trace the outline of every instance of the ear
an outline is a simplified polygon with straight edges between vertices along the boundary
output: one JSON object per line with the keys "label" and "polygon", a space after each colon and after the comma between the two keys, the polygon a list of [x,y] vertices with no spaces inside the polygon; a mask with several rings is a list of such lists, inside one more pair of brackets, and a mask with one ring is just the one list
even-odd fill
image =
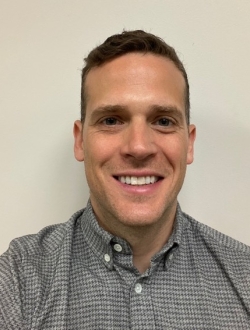
{"label": "ear", "polygon": [[76,160],[80,161],[84,161],[84,156],[83,137],[83,126],[81,121],[79,120],[78,120],[74,122],[73,132],[74,138],[74,153]]}
{"label": "ear", "polygon": [[188,165],[192,163],[194,159],[194,144],[196,136],[196,129],[195,125],[189,125],[188,129],[189,131],[188,143],[187,158],[187,163]]}

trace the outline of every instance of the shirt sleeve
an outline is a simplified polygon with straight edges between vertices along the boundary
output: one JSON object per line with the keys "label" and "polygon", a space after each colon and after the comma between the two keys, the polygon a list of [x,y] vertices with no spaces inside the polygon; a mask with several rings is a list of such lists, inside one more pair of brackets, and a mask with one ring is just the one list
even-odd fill
{"label": "shirt sleeve", "polygon": [[0,258],[0,329],[7,330],[11,329],[15,330],[20,329],[24,329],[26,328],[23,323],[22,310],[21,297],[20,292],[19,273],[21,262],[20,258],[18,256],[15,252],[12,246],[10,246],[9,250],[3,254]]}

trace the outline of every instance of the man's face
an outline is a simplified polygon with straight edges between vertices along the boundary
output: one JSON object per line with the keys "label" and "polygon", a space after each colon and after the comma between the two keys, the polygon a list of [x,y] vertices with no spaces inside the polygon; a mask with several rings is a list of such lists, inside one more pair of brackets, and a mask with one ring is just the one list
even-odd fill
{"label": "man's face", "polygon": [[90,192],[90,197],[93,208],[99,222],[105,229],[115,233],[115,226],[121,224],[128,226],[139,226],[152,225],[160,221],[167,221],[170,214],[175,212],[178,194],[183,182],[187,165],[193,162],[193,144],[195,136],[195,129],[193,125],[187,126],[185,118],[185,100],[184,96],[185,84],[184,79],[179,71],[171,61],[163,57],[151,54],[131,53],[117,58],[99,67],[91,69],[86,78],[86,91],[87,97],[86,116],[83,128],[78,120],[74,127],[75,141],[75,155],[76,159],[85,163],[85,170]]}

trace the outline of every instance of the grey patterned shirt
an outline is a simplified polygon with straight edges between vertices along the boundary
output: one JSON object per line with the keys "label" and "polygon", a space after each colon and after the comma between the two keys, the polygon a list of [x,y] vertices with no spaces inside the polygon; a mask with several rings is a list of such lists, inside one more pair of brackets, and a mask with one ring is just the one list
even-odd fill
{"label": "grey patterned shirt", "polygon": [[168,329],[175,330],[223,329],[227,330],[250,329],[250,248],[196,221],[182,212],[178,206],[174,231],[164,248],[152,258],[151,267],[142,275],[133,267],[131,249],[125,241],[109,234],[99,227],[89,202],[86,209],[78,212],[66,223],[47,227],[35,235],[30,235],[13,240],[8,250],[0,259],[0,329],[46,329],[71,330],[112,329],[159,330]]}

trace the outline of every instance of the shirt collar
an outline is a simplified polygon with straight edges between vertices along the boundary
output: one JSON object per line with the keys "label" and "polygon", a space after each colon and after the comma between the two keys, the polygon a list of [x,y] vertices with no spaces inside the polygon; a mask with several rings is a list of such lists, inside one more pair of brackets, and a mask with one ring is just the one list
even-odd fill
{"label": "shirt collar", "polygon": [[186,229],[187,223],[183,213],[179,204],[178,202],[177,206],[174,224],[173,230],[167,242],[159,252],[152,258],[152,262],[159,259],[163,258],[164,262],[164,267],[165,271],[167,269],[167,265],[170,261],[174,260],[174,256],[175,257],[179,247],[181,245],[183,233]]}
{"label": "shirt collar", "polygon": [[[112,246],[114,241],[119,242],[123,247],[124,253],[131,253],[131,250],[128,244],[122,239],[113,235],[106,231],[101,227],[99,225],[94,214],[90,201],[88,201],[87,205],[83,213],[81,220],[81,225],[83,233],[85,240],[89,246],[93,251],[98,258],[104,263],[107,268],[112,269],[113,267],[113,253]],[[177,207],[173,231],[167,242],[161,250],[152,258],[152,262],[156,263],[164,257],[164,268],[166,268],[166,264],[170,258],[172,260],[175,253],[181,243],[183,233],[186,227],[186,223],[185,218],[179,204],[178,203]],[[107,254],[110,258],[109,262],[108,259]]]}
{"label": "shirt collar", "polygon": [[[113,267],[112,249],[110,243],[113,237],[113,235],[109,233],[99,226],[93,211],[90,200],[89,200],[81,218],[81,225],[83,233],[85,240],[96,256],[104,263],[107,268],[112,269]],[[107,254],[111,258],[107,262]]]}

